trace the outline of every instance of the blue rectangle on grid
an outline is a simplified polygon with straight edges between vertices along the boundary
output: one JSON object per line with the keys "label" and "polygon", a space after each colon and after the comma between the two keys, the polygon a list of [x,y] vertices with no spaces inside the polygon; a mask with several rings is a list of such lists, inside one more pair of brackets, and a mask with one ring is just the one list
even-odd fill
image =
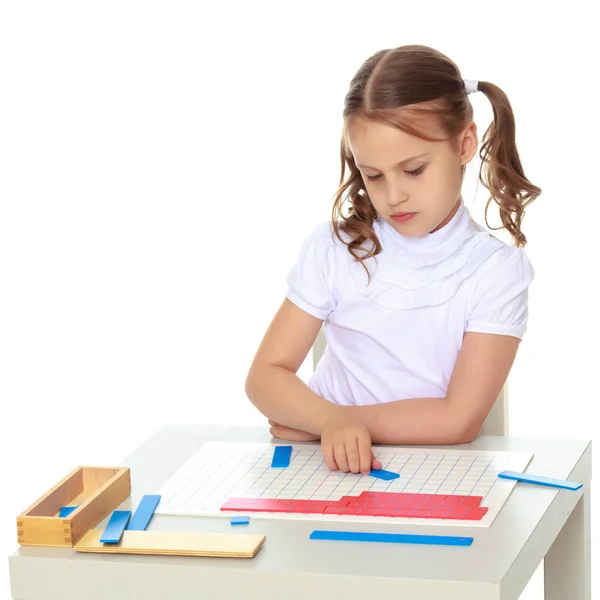
{"label": "blue rectangle on grid", "polygon": [[127,524],[131,516],[131,511],[114,511],[100,539],[100,543],[118,543],[120,540]]}
{"label": "blue rectangle on grid", "polygon": [[160,501],[161,497],[160,495],[144,495],[137,508],[133,516],[127,526],[126,530],[133,530],[142,531],[146,529],[154,513],[154,512]]}
{"label": "blue rectangle on grid", "polygon": [[504,471],[498,474],[498,477],[505,479],[513,480],[545,486],[565,489],[573,491],[580,489],[583,484],[581,483],[567,481],[528,474],[510,471]]}
{"label": "blue rectangle on grid", "polygon": [[59,512],[59,518],[63,518],[66,517],[72,513],[79,505],[75,505],[77,506],[66,506],[61,508]]}
{"label": "blue rectangle on grid", "polygon": [[280,468],[289,466],[292,450],[292,446],[276,446],[274,450],[271,467]]}
{"label": "blue rectangle on grid", "polygon": [[233,525],[245,525],[249,524],[249,517],[245,516],[234,516],[230,518],[230,524]]}
{"label": "blue rectangle on grid", "polygon": [[371,469],[370,474],[371,476],[385,480],[392,480],[401,476],[397,473],[381,469]]}
{"label": "blue rectangle on grid", "polygon": [[441,536],[431,535],[401,534],[340,531],[314,530],[309,539],[345,541],[374,542],[440,545],[465,546],[470,546],[473,541],[472,537]]}

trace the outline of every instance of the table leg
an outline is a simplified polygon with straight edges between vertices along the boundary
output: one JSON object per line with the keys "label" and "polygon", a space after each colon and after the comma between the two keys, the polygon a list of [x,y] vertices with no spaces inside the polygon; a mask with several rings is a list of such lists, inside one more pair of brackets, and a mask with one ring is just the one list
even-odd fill
{"label": "table leg", "polygon": [[590,519],[590,485],[588,480],[584,487],[584,491],[575,508],[557,537],[547,554],[544,561],[544,574],[545,600],[591,600],[591,542]]}

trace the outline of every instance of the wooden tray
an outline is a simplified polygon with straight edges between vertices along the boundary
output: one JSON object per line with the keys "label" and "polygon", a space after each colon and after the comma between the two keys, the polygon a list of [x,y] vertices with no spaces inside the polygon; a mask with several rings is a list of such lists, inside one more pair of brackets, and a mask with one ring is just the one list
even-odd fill
{"label": "wooden tray", "polygon": [[[121,467],[78,467],[49,490],[17,518],[17,528],[18,542],[22,545],[71,547],[76,543],[91,529],[120,505],[131,494],[130,469]],[[80,505],[66,517],[58,517],[61,507]]]}

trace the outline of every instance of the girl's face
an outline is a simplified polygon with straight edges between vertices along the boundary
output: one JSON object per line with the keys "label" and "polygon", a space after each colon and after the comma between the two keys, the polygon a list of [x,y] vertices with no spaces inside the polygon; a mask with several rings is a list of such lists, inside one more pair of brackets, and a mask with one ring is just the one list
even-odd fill
{"label": "girl's face", "polygon": [[473,122],[461,133],[455,146],[448,141],[432,142],[418,138],[387,124],[364,119],[357,119],[351,125],[348,132],[349,145],[356,164],[362,176],[367,193],[377,213],[401,234],[410,237],[421,237],[443,227],[456,212],[461,192],[462,176],[462,167],[473,158],[478,146],[476,126]]}

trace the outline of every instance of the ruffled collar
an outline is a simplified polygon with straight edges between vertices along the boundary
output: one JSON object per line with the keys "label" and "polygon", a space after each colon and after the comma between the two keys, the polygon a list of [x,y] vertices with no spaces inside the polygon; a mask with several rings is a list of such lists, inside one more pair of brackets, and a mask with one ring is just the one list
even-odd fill
{"label": "ruffled collar", "polygon": [[461,198],[457,212],[444,227],[435,232],[419,238],[410,238],[402,235],[383,219],[377,219],[373,224],[373,228],[382,246],[382,253],[363,261],[371,274],[370,282],[363,267],[352,258],[350,268],[354,284],[358,292],[375,303],[392,310],[402,310],[442,304],[449,301],[454,296],[464,280],[468,278],[501,247],[502,243],[473,221]]}
{"label": "ruffled collar", "polygon": [[439,262],[451,255],[474,233],[470,214],[461,197],[458,209],[452,218],[445,226],[438,230],[421,237],[410,237],[404,236],[394,229],[392,225],[380,217],[374,222],[374,230],[381,243],[384,251],[389,258],[400,265],[410,267],[417,267]]}

